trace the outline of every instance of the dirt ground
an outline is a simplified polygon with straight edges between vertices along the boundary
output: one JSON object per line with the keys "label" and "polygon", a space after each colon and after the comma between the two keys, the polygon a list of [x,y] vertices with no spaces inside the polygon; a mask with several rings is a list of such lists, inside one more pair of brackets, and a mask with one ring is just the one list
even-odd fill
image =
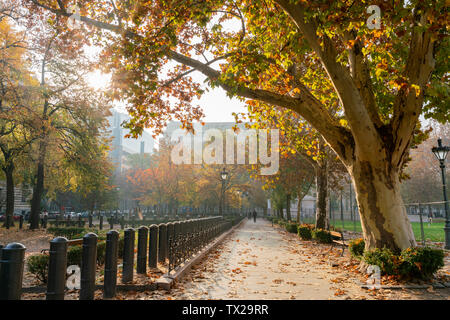
{"label": "dirt ground", "polygon": [[0,245],[6,246],[8,244],[14,242],[18,242],[22,244],[26,247],[26,254],[32,254],[39,253],[43,249],[49,249],[49,241],[55,238],[42,229],[36,230],[30,230],[26,228],[19,230],[18,227],[18,223],[14,223],[17,225],[8,230],[2,227],[0,229]]}

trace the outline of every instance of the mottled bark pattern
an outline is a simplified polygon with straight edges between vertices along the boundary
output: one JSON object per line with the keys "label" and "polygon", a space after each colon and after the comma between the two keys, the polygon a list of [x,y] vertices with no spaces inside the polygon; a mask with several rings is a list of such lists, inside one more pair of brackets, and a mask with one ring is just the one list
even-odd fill
{"label": "mottled bark pattern", "polygon": [[400,185],[398,177],[398,172],[392,169],[386,173],[381,166],[376,166],[368,161],[355,162],[352,173],[353,182],[355,186],[361,221],[365,241],[366,245],[366,249],[380,248],[387,247],[397,252],[402,249],[416,245],[415,238],[400,193]]}

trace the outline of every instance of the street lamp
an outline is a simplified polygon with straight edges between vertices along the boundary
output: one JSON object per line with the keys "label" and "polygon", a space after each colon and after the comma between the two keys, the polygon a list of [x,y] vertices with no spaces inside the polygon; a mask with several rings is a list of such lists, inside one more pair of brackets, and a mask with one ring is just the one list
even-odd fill
{"label": "street lamp", "polygon": [[243,210],[241,209],[243,209],[242,206],[242,202],[245,197],[248,197],[248,192],[246,191],[240,191],[240,215],[241,215]]}
{"label": "street lamp", "polygon": [[448,204],[447,196],[446,191],[445,166],[445,160],[447,155],[450,150],[450,147],[446,146],[442,146],[442,140],[438,138],[438,147],[432,147],[432,151],[436,157],[439,161],[441,170],[443,187],[444,203],[445,212],[446,220],[444,229],[445,237],[445,249],[450,249],[450,220]]}
{"label": "street lamp", "polygon": [[223,211],[225,187],[225,183],[228,177],[228,173],[224,167],[221,173],[220,172],[220,177],[222,182],[221,197],[221,201],[219,209],[220,209],[219,215],[223,215]]}
{"label": "street lamp", "polygon": [[221,173],[220,173],[222,181],[225,181],[226,180],[228,176],[228,172],[226,171],[225,167],[224,167]]}

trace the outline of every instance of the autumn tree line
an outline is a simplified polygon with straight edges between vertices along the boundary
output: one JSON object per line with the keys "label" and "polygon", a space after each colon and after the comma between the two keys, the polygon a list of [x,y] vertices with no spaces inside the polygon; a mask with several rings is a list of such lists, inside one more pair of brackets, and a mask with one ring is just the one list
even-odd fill
{"label": "autumn tree line", "polygon": [[37,19],[31,22],[28,10],[18,10],[2,5],[0,12],[0,158],[1,178],[6,180],[6,212],[5,226],[10,227],[13,222],[15,186],[20,184],[32,187],[31,211],[29,220],[31,229],[39,228],[39,216],[44,198],[55,199],[57,193],[71,192],[79,194],[81,198],[97,197],[109,187],[112,168],[108,155],[108,136],[106,129],[110,105],[108,97],[103,93],[95,90],[86,83],[86,75],[95,68],[95,62],[85,52],[86,40],[68,35],[57,21]]}
{"label": "autumn tree line", "polygon": [[[251,177],[249,165],[190,164],[174,164],[170,157],[174,143],[167,138],[160,140],[158,149],[151,154],[137,155],[130,156],[128,164],[130,168],[122,173],[119,184],[120,188],[128,186],[128,191],[139,207],[147,207],[154,208],[156,215],[173,217],[177,214],[184,215],[188,212],[181,211],[183,207],[189,208],[189,214],[204,215],[218,214],[222,205],[224,214],[230,214],[241,213],[245,211],[252,211],[256,208],[267,209],[267,194],[263,189],[263,184]],[[227,178],[222,185],[221,173],[224,169],[227,173]]]}

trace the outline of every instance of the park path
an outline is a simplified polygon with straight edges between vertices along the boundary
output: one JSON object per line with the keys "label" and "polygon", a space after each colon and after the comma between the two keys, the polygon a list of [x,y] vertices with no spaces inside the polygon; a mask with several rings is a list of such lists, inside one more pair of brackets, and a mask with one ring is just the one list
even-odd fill
{"label": "park path", "polygon": [[332,299],[367,298],[367,291],[360,288],[356,280],[346,275],[340,275],[339,271],[330,265],[330,257],[339,256],[339,250],[335,249],[332,253],[327,252],[330,246],[324,246],[325,250],[321,256],[314,256],[307,244],[301,241],[297,236],[288,234],[277,227],[272,227],[269,221],[262,219],[257,219],[256,223],[252,220],[247,220],[210,254],[172,290],[171,296],[176,299],[249,299],[253,300],[264,299]]}

